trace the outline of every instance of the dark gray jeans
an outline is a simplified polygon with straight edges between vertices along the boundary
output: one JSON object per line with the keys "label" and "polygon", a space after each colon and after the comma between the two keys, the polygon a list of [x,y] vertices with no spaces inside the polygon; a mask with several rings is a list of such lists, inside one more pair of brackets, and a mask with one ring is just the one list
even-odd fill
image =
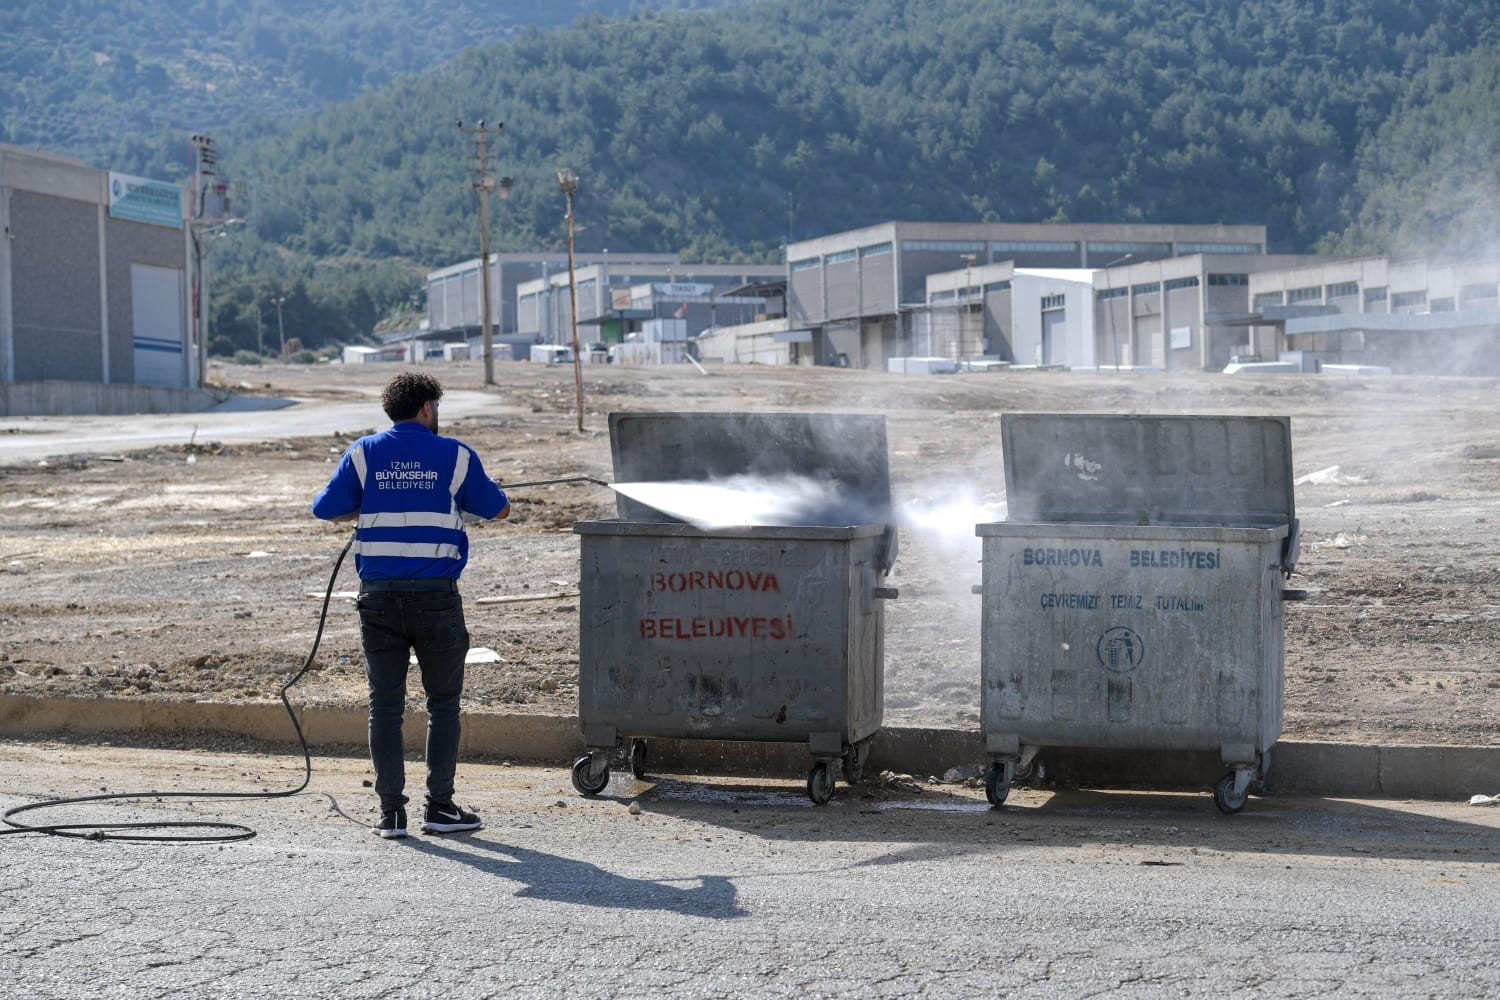
{"label": "dark gray jeans", "polygon": [[406,805],[403,724],[409,655],[414,650],[420,667],[428,717],[426,744],[427,801],[443,803],[452,802],[460,733],[459,712],[469,640],[460,594],[445,592],[362,592],[357,602],[370,696],[369,741],[377,794],[383,811]]}

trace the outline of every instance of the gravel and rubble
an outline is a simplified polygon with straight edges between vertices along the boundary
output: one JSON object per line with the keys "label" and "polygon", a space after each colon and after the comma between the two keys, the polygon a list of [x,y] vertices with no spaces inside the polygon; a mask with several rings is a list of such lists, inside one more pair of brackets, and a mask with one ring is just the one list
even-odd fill
{"label": "gravel and rubble", "polygon": [[[497,363],[495,386],[485,387],[477,362],[430,364],[448,387],[484,393],[492,403],[444,428],[476,446],[491,476],[512,482],[580,475],[612,480],[605,415],[616,410],[781,410],[882,413],[887,420],[892,488],[904,524],[886,623],[886,722],[976,729],[979,700],[979,573],[975,513],[998,520],[1004,499],[998,415],[1009,410],[1271,414],[1291,416],[1302,555],[1292,585],[1309,590],[1309,601],[1287,608],[1286,737],[1389,743],[1500,744],[1500,381],[1456,378],[1359,378],[1022,372],[906,377],[874,372],[799,368],[584,368],[585,431],[576,430],[573,371],[566,366]],[[69,418],[0,418],[0,692],[32,695],[266,702],[304,659],[317,629],[321,596],[348,529],[314,521],[307,506],[349,441],[385,423],[374,399],[391,366],[216,366],[215,378],[243,394],[296,398],[300,407],[369,402],[362,423],[284,440],[215,441],[183,414],[181,443],[10,461],[4,440],[43,441]],[[469,668],[466,696],[469,709],[564,714],[577,706],[578,541],[570,529],[575,520],[614,516],[611,491],[583,483],[516,491],[511,520],[471,528],[472,555],[463,583],[472,642],[495,655]],[[365,700],[356,621],[349,599],[335,598],[315,666],[295,691],[300,703],[355,707]],[[354,590],[353,567],[345,565],[334,589]]]}

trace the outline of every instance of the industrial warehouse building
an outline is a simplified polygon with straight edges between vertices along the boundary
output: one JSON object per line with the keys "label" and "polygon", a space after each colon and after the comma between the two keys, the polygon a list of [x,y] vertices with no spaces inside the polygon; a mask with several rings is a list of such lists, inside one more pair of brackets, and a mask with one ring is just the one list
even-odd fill
{"label": "industrial warehouse building", "polygon": [[1328,365],[1381,367],[1399,373],[1500,376],[1500,258],[1453,260],[1423,258],[1367,257],[1341,260],[1323,259],[1300,267],[1251,274],[1248,286],[1250,313],[1242,318],[1259,342],[1278,345],[1277,356],[1296,360],[1303,371],[1316,371]]}
{"label": "industrial warehouse building", "polygon": [[[427,274],[428,329],[456,341],[482,336],[483,306],[480,280],[481,262],[478,257]],[[491,253],[489,266],[492,333],[506,337],[522,333],[535,334],[540,328],[535,320],[523,328],[517,312],[519,286],[538,280],[545,281],[561,274],[565,292],[568,269],[568,254],[561,252],[536,254],[516,253]],[[597,265],[608,269],[612,260],[617,267],[645,267],[665,274],[680,264],[676,253],[605,253],[574,254],[575,269]]]}
{"label": "industrial warehouse building", "polygon": [[117,413],[198,409],[213,400],[197,390],[197,361],[190,346],[189,247],[181,187],[97,169],[72,159],[0,143],[0,414]]}
{"label": "industrial warehouse building", "polygon": [[1220,371],[1234,358],[1275,360],[1278,348],[1271,330],[1258,330],[1247,325],[1252,283],[1261,276],[1336,258],[1294,255],[1200,253],[1168,259],[1104,269],[1094,273],[1093,358],[1079,364],[1083,367],[1135,368],[1168,371]]}
{"label": "industrial warehouse building", "polygon": [[1390,369],[1396,373],[1500,375],[1500,260],[1441,261],[1422,258],[1197,253],[1094,270],[1018,268],[1008,263],[969,267],[927,277],[927,308],[911,310],[914,352],[953,360],[990,358],[1013,365],[1160,371],[1221,371],[1231,362],[1284,362],[1300,371],[1315,372],[1327,365]]}
{"label": "industrial warehouse building", "polygon": [[804,354],[819,363],[883,369],[888,359],[920,354],[926,333],[917,315],[929,311],[927,277],[960,270],[968,276],[960,289],[963,300],[970,304],[987,294],[974,274],[986,272],[996,262],[1039,271],[1084,270],[1204,253],[1247,255],[1265,254],[1266,236],[1264,226],[1113,224],[925,223],[889,222],[879,225],[790,244],[787,251],[788,330],[805,330],[808,342]]}
{"label": "industrial warehouse building", "polygon": [[[783,265],[727,264],[675,264],[666,267],[622,261],[611,255],[609,261],[575,270],[580,344],[596,342],[621,343],[653,320],[678,319],[685,321],[685,336],[693,339],[705,330],[755,321],[780,306],[779,295],[770,298],[762,289],[773,283],[778,289],[785,272]],[[519,331],[534,334],[540,344],[571,344],[572,319],[569,275],[565,272],[526,283],[518,288]]]}
{"label": "industrial warehouse building", "polygon": [[[686,319],[690,337],[706,327],[749,321],[766,310],[766,301],[749,293],[730,294],[748,283],[770,280],[779,283],[784,275],[783,265],[683,265],[676,253],[576,253],[570,276],[567,253],[493,254],[490,260],[491,330],[499,355],[525,358],[530,344],[572,344],[572,280],[577,287],[580,344],[621,342],[652,319]],[[466,342],[474,358],[481,352],[483,313],[480,259],[476,258],[427,274],[428,322],[419,337],[435,344]]]}

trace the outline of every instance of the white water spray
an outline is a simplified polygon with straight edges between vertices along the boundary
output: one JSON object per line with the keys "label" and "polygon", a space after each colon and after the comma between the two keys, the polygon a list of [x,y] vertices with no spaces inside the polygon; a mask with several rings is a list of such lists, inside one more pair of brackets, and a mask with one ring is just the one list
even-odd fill
{"label": "white water spray", "polygon": [[742,475],[711,481],[636,482],[613,484],[616,491],[638,502],[702,529],[717,529],[763,525],[848,525],[868,522],[871,517],[864,504],[841,493],[836,483],[797,476],[765,477]]}
{"label": "white water spray", "polygon": [[920,535],[940,551],[953,556],[970,556],[976,561],[980,556],[981,542],[975,532],[976,525],[1006,520],[1008,503],[1002,498],[983,498],[967,485],[950,483],[938,496],[915,497],[907,501],[899,508],[898,517],[902,530],[910,535]]}

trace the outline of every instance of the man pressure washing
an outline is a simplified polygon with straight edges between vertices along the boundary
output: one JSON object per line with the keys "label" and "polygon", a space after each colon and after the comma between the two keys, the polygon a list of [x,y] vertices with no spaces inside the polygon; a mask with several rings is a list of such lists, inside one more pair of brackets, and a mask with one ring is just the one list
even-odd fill
{"label": "man pressure washing", "polygon": [[438,381],[426,373],[402,372],[389,381],[380,399],[393,427],[358,440],[344,453],[332,477],[313,502],[312,512],[321,519],[339,522],[357,519],[355,558],[361,586],[357,603],[369,690],[369,745],[382,816],[373,832],[387,839],[407,836],[407,824],[402,727],[409,656],[413,651],[420,666],[428,716],[426,747],[427,790],[422,831],[440,833],[480,829],[480,818],[453,801],[460,730],[459,712],[469,640],[457,583],[469,556],[464,521],[506,518],[510,509],[506,494],[485,475],[478,454],[462,441],[439,435],[438,405],[443,391]]}

